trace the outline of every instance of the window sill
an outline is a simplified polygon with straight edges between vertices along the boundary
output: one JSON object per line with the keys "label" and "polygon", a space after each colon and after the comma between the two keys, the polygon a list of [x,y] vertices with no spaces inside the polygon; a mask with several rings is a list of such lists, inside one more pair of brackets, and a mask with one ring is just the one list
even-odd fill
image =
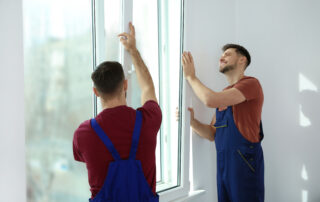
{"label": "window sill", "polygon": [[169,194],[165,192],[161,193],[160,194],[160,202],[188,202],[195,201],[195,199],[196,199],[200,196],[206,193],[206,191],[204,190],[196,190],[191,192],[190,191],[187,195],[177,198],[173,198],[169,199],[166,195],[168,195]]}

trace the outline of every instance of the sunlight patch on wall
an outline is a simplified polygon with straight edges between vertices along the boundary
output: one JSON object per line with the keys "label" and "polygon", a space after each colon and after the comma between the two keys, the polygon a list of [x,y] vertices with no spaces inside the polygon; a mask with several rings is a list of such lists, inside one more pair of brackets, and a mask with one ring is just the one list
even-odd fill
{"label": "sunlight patch on wall", "polygon": [[[318,89],[316,85],[305,76],[301,73],[299,73],[299,92],[305,91],[305,90],[318,92]],[[307,127],[311,125],[311,122],[309,118],[305,116],[302,110],[302,107],[300,103],[299,108],[299,114],[300,126],[305,127]]]}
{"label": "sunlight patch on wall", "polygon": [[194,164],[193,159],[193,143],[192,139],[193,135],[193,131],[191,127],[190,128],[190,136],[189,134],[190,140],[190,150],[189,165],[189,175],[190,187],[190,191],[194,191],[194,179],[193,164]]}
{"label": "sunlight patch on wall", "polygon": [[[301,174],[301,178],[305,181],[309,180],[308,179],[308,175],[307,170],[305,165],[304,163],[302,169]],[[303,189],[302,192],[302,202],[308,202],[308,191]]]}
{"label": "sunlight patch on wall", "polygon": [[299,73],[299,92],[302,92],[304,90],[309,90],[318,92],[318,89],[316,85],[311,82],[308,78],[303,75],[304,74]]}
{"label": "sunlight patch on wall", "polygon": [[308,202],[308,191],[306,190],[302,190],[302,202]]}
{"label": "sunlight patch on wall", "polygon": [[302,179],[306,181],[308,180],[308,174],[305,166],[304,164],[302,168],[301,175]]}
{"label": "sunlight patch on wall", "polygon": [[302,110],[302,106],[303,105],[299,104],[299,112],[300,122],[300,126],[305,127],[307,127],[311,125],[311,123],[310,119],[303,114]]}

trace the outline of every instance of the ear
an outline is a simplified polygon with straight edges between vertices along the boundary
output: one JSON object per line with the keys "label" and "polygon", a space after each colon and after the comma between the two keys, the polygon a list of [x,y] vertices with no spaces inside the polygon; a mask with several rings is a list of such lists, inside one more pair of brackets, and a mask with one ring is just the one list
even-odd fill
{"label": "ear", "polygon": [[99,94],[96,88],[94,87],[93,86],[93,91],[96,96],[99,97]]}
{"label": "ear", "polygon": [[127,91],[128,87],[128,81],[129,80],[125,79],[123,85],[124,91]]}
{"label": "ear", "polygon": [[246,64],[247,62],[247,58],[245,56],[241,56],[239,59],[239,62],[242,64]]}

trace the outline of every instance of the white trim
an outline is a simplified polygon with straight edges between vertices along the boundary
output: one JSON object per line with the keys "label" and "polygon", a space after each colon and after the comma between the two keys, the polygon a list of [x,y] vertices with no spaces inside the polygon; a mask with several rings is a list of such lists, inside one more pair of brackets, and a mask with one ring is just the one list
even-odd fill
{"label": "white trim", "polygon": [[0,24],[1,29],[0,36],[0,58],[0,91],[1,97],[0,114],[0,134],[1,138],[0,143],[0,159],[1,163],[0,170],[0,185],[1,201],[6,201],[11,202],[15,201],[24,202],[26,201],[26,180],[25,137],[25,128],[24,111],[25,107],[24,98],[24,64],[23,31],[23,4],[22,0],[0,1],[0,11],[1,15]]}
{"label": "white trim", "polygon": [[[122,0],[122,15],[121,32],[125,32],[129,33],[130,32],[128,24],[130,22],[132,22],[133,14],[133,4],[132,0]],[[127,73],[132,73],[133,69],[132,70],[133,67],[130,54],[126,51],[125,50],[122,44],[119,43],[120,47],[120,59],[121,63],[123,66],[126,76],[127,76]]]}
{"label": "white trim", "polygon": [[[133,16],[133,0],[122,0],[122,8],[121,27],[121,33],[125,32],[129,33],[130,32],[128,24],[130,22],[132,22]],[[122,65],[124,70],[125,76],[129,83],[131,82],[129,81],[131,76],[134,72],[134,67],[133,67],[130,54],[125,50],[123,44],[119,43],[120,46],[119,51],[120,51],[119,56],[120,62]],[[134,89],[132,89],[134,85],[129,85],[127,92],[127,101],[129,106],[133,106],[132,105],[133,100],[132,100]]]}
{"label": "white trim", "polygon": [[95,35],[96,39],[96,65],[98,65],[102,62],[106,60],[106,49],[105,45],[100,45],[102,44],[106,44],[105,32],[105,28],[104,5],[104,1],[95,0],[95,11],[96,17],[95,15],[96,37]]}
{"label": "white trim", "polygon": [[190,152],[190,125],[187,123],[190,123],[190,115],[189,117],[187,113],[188,113],[187,106],[190,106],[191,102],[191,99],[186,99],[191,97],[190,93],[191,94],[190,88],[185,81],[183,84],[183,89],[182,112],[182,135],[181,140],[182,144],[181,153],[181,186],[178,187],[164,192],[160,193],[160,201],[163,202],[187,199],[190,194],[189,168]]}
{"label": "white trim", "polygon": [[169,191],[158,195],[160,195],[160,202],[186,202],[197,201],[196,199],[205,194],[207,192],[204,190],[200,190],[192,191],[184,195],[180,196],[174,195],[178,192],[176,191],[181,191],[179,190],[174,190],[170,191],[169,193]]}
{"label": "white trim", "polygon": [[206,193],[206,191],[204,190],[197,190],[195,191],[189,192],[189,194],[187,196],[173,200],[175,202],[185,202],[198,201],[197,199],[202,195]]}

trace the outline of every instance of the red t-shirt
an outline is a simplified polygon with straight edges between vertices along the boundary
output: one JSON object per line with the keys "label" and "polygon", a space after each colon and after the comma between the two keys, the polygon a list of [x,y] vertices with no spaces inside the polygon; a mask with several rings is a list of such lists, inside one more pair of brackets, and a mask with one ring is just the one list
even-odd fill
{"label": "red t-shirt", "polygon": [[233,87],[239,90],[243,94],[246,99],[246,101],[236,105],[232,106],[233,110],[233,114],[235,123],[240,132],[243,136],[245,138],[249,141],[255,143],[260,141],[260,135],[259,137],[262,108],[264,97],[262,88],[259,82],[256,78],[252,77],[245,76],[236,83],[225,88],[224,90],[229,89]]}
{"label": "red t-shirt", "polygon": [[[86,163],[88,174],[90,189],[93,198],[99,192],[103,185],[108,171],[108,164],[114,160],[111,154],[90,125],[90,119],[82,123],[74,133],[73,144],[73,151],[75,160]],[[137,109],[142,112],[143,119],[138,148],[136,155],[136,159],[141,161],[143,171],[147,181],[155,194],[156,182],[156,163],[155,154],[157,138],[157,134],[161,124],[162,116],[160,106],[154,101],[148,101],[141,108]],[[106,109],[97,115],[96,119],[103,130],[108,136],[122,159],[128,159],[131,147],[132,137],[135,122],[136,110],[127,106],[124,105]]]}

